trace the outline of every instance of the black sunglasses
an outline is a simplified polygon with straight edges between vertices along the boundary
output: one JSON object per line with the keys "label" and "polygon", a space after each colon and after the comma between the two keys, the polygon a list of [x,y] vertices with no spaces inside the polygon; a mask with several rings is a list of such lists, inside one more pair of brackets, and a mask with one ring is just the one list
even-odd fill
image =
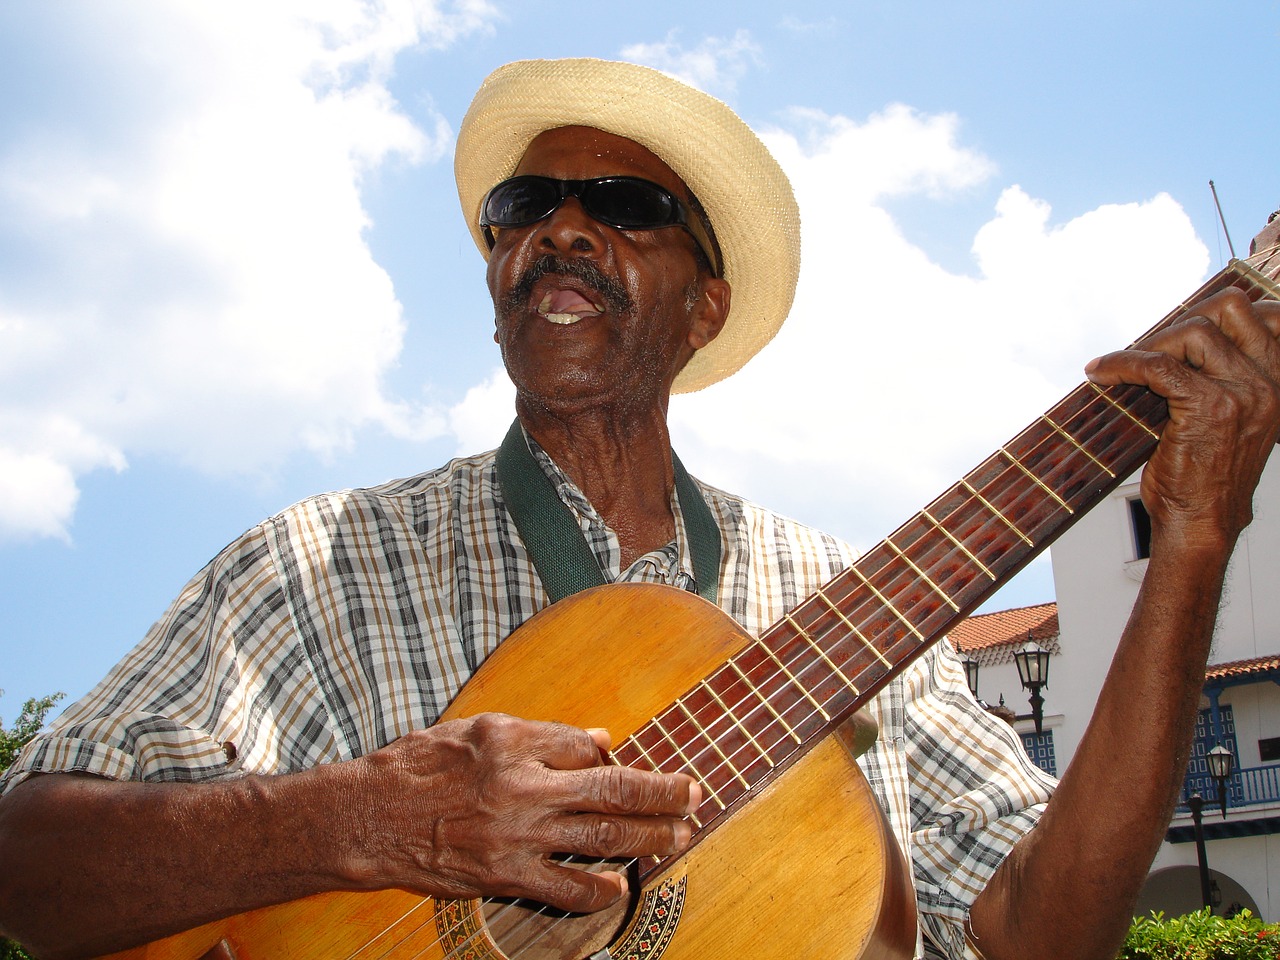
{"label": "black sunglasses", "polygon": [[527,226],[548,217],[569,197],[577,198],[588,215],[605,224],[624,230],[645,230],[677,225],[689,232],[706,256],[716,277],[721,276],[721,267],[712,242],[699,217],[683,202],[661,185],[640,178],[624,176],[579,180],[563,180],[540,176],[526,175],[505,180],[491,189],[483,201],[479,222],[491,250],[496,241],[491,228],[513,228]]}

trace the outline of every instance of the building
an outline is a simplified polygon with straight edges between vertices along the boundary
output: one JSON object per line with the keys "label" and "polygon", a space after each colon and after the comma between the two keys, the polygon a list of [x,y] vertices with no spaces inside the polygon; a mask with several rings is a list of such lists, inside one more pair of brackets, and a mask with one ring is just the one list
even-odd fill
{"label": "building", "polygon": [[[1192,818],[1184,799],[1198,791],[1205,800],[1203,822],[1212,898],[1221,912],[1245,906],[1268,921],[1280,920],[1280,673],[1280,457],[1273,457],[1256,494],[1254,523],[1243,534],[1231,562],[1184,792],[1138,905],[1139,914],[1156,908],[1172,916],[1200,908],[1201,894]],[[1113,652],[1145,575],[1148,528],[1135,477],[1104,499],[1051,548],[1057,602],[972,617],[951,633],[953,645],[979,664],[977,696],[996,706],[1001,699],[1018,714],[1014,722],[1035,761],[1057,775],[1067,767],[1089,720]],[[1028,701],[1013,664],[1013,654],[1030,636],[1052,653],[1044,706],[1044,733],[1037,738],[1030,720]],[[1218,784],[1209,774],[1204,756],[1219,743],[1231,751],[1235,769],[1226,785],[1226,814],[1221,814]]]}

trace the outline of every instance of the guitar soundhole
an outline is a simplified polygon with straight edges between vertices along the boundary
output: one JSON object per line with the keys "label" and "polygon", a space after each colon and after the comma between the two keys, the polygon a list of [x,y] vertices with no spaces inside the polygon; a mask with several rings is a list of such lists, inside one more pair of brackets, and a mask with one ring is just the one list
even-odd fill
{"label": "guitar soundhole", "polygon": [[602,911],[590,914],[569,914],[529,900],[486,900],[483,905],[483,915],[490,936],[501,952],[501,956],[513,960],[586,960],[598,954],[621,934],[635,910],[638,882],[633,868],[626,863],[602,861],[591,865],[592,870],[611,869],[628,873],[629,895],[624,901]]}

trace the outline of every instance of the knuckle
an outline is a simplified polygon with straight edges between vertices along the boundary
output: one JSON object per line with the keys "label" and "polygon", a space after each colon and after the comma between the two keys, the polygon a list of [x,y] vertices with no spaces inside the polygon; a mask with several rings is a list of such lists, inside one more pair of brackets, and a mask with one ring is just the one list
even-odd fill
{"label": "knuckle", "polygon": [[647,804],[650,792],[647,788],[647,781],[639,772],[622,767],[601,768],[600,775],[596,780],[597,792],[595,799],[606,813],[628,813],[643,809]]}
{"label": "knuckle", "polygon": [[557,869],[543,887],[539,898],[553,907],[573,912],[589,911],[603,905],[599,893],[595,890],[588,873],[571,869]]}
{"label": "knuckle", "polygon": [[584,824],[584,844],[589,852],[597,856],[604,856],[625,852],[628,838],[630,832],[621,821],[612,817],[593,818],[588,824]]}

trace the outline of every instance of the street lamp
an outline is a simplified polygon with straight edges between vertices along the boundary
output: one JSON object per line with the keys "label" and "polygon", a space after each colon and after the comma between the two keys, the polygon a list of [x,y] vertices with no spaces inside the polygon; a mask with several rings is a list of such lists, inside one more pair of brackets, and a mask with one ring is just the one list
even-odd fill
{"label": "street lamp", "polygon": [[1022,687],[1030,691],[1030,702],[1037,735],[1042,734],[1043,712],[1043,698],[1039,691],[1047,685],[1050,653],[1032,639],[1029,630],[1027,643],[1014,656]]}
{"label": "street lamp", "polygon": [[978,684],[979,662],[970,655],[966,655],[963,664],[968,686],[976,700],[978,697]]}
{"label": "street lamp", "polygon": [[1197,854],[1199,877],[1200,881],[1202,905],[1212,911],[1212,893],[1202,822],[1203,799],[1198,792],[1191,795],[1187,801],[1192,816]]}
{"label": "street lamp", "polygon": [[1227,801],[1226,783],[1232,774],[1234,765],[1234,756],[1230,750],[1222,744],[1218,744],[1206,753],[1206,762],[1210,773],[1217,783],[1222,818],[1226,819]]}

